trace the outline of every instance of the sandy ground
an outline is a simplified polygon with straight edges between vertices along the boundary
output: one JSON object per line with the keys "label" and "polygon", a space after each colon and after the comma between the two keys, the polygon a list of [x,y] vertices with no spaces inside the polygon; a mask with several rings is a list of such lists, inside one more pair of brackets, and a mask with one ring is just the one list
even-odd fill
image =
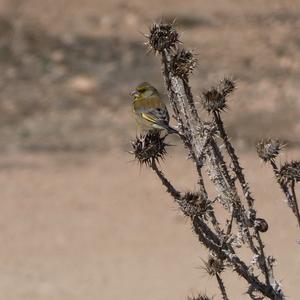
{"label": "sandy ground", "polygon": [[[112,153],[108,155],[15,155],[2,157],[0,161],[1,207],[0,291],[1,299],[22,299],[26,300],[45,299],[105,299],[110,300],[121,299],[186,299],[186,295],[195,295],[202,290],[220,299],[213,280],[201,270],[202,263],[201,258],[205,259],[207,255],[191,231],[190,223],[181,215],[152,172],[146,169],[140,169],[127,153]],[[299,236],[295,221],[274,181],[272,173],[252,155],[242,155],[242,163],[246,167],[249,180],[253,187],[260,213],[269,222],[270,230],[263,235],[266,242],[266,251],[278,258],[277,277],[282,280],[288,299],[297,299],[300,270],[299,245],[295,243]],[[196,185],[192,183],[194,179],[191,164],[184,160],[178,165],[179,154],[173,153],[164,166],[179,188],[194,189]],[[249,299],[242,295],[247,287],[228,272],[225,279],[231,299]],[[286,155],[291,158],[300,154],[298,152]]]}
{"label": "sandy ground", "polygon": [[[232,76],[237,79],[237,89],[229,101],[230,110],[225,114],[226,126],[240,155],[255,196],[259,214],[269,222],[270,230],[263,235],[267,252],[279,259],[275,276],[281,280],[288,299],[299,299],[300,258],[299,235],[294,218],[287,206],[270,170],[259,161],[255,154],[255,142],[261,137],[270,135],[284,139],[291,147],[281,160],[299,159],[300,151],[300,83],[300,1],[260,0],[247,1],[227,0],[164,0],[141,1],[105,0],[0,0],[0,198],[0,300],[131,299],[178,300],[205,291],[216,300],[221,299],[214,280],[201,271],[202,261],[207,255],[192,232],[190,224],[180,213],[152,172],[138,166],[127,152],[130,147],[129,140],[135,136],[135,126],[131,117],[128,93],[138,82],[148,80],[165,93],[158,57],[146,52],[144,35],[153,20],[176,21],[184,45],[198,56],[199,63],[191,79],[194,95],[202,118],[209,118],[198,103],[200,93],[225,76]],[[187,155],[178,145],[172,151],[163,168],[182,191],[197,188],[192,165],[183,158]],[[249,299],[243,294],[247,287],[227,270],[225,280],[230,299]],[[177,145],[178,139],[171,142]]]}

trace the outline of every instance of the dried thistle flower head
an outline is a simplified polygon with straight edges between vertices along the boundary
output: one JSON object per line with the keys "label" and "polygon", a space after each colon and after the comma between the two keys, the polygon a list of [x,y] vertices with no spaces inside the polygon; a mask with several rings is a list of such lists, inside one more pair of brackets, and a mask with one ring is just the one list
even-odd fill
{"label": "dried thistle flower head", "polygon": [[211,276],[216,276],[214,275],[219,274],[225,269],[223,261],[217,257],[213,254],[211,253],[208,258],[207,262],[204,262],[205,265],[204,270]]}
{"label": "dried thistle flower head", "polygon": [[219,82],[218,87],[219,92],[225,97],[234,91],[235,87],[235,83],[233,79],[227,78],[225,78]]}
{"label": "dried thistle flower head", "polygon": [[279,140],[271,138],[267,138],[261,140],[257,143],[256,148],[258,155],[264,162],[267,162],[275,159],[276,158],[283,147],[283,145]]}
{"label": "dried thistle flower head", "polygon": [[205,294],[199,294],[198,296],[194,297],[188,297],[187,300],[212,300],[214,299],[209,297]]}
{"label": "dried thistle flower head", "polygon": [[198,215],[202,215],[206,213],[211,207],[210,203],[208,200],[204,195],[197,192],[193,193],[192,192],[189,192],[185,193],[180,202],[180,206],[184,214],[191,217]]}
{"label": "dried thistle flower head", "polygon": [[177,51],[172,60],[172,69],[174,74],[178,76],[182,77],[186,76],[193,71],[196,66],[196,64],[197,60],[196,60],[191,52],[184,49],[181,49]]}
{"label": "dried thistle flower head", "polygon": [[205,110],[206,110],[210,113],[211,112],[220,112],[226,109],[227,107],[226,102],[226,98],[215,88],[213,88],[204,92],[201,98],[201,102]]}
{"label": "dried thistle flower head", "polygon": [[268,229],[268,224],[265,219],[260,218],[256,218],[254,222],[254,227],[257,231],[262,232],[266,232]]}
{"label": "dried thistle flower head", "polygon": [[150,29],[150,34],[146,36],[148,39],[148,43],[147,43],[154,51],[155,52],[161,52],[165,49],[169,50],[170,49],[175,48],[177,43],[179,42],[179,35],[178,33],[173,26],[173,24],[165,24],[159,23],[161,24],[154,23]]}
{"label": "dried thistle flower head", "polygon": [[292,162],[287,162],[282,166],[281,167],[278,174],[278,178],[280,183],[285,184],[293,181],[295,182],[299,182],[300,180],[300,161],[290,161]]}
{"label": "dried thistle flower head", "polygon": [[135,155],[135,159],[137,159],[140,164],[151,165],[153,161],[158,161],[163,158],[167,153],[166,148],[167,144],[164,141],[165,137],[161,137],[159,130],[151,130],[145,134],[137,137],[132,143],[133,150],[131,153]]}
{"label": "dried thistle flower head", "polygon": [[206,109],[209,113],[212,112],[219,112],[223,111],[227,109],[227,103],[226,105],[227,100],[226,98],[230,92],[231,93],[234,89],[235,85],[234,81],[228,78],[224,78],[223,80],[218,83],[217,87],[212,87],[211,89],[204,92],[203,93],[201,97],[201,102],[205,110]]}

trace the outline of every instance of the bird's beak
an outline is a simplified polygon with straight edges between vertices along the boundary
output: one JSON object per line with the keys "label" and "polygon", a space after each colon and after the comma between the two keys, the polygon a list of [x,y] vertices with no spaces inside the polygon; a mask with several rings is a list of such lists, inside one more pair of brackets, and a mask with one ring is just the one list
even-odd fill
{"label": "bird's beak", "polygon": [[134,90],[130,92],[130,95],[134,97],[135,97],[139,95],[138,91]]}

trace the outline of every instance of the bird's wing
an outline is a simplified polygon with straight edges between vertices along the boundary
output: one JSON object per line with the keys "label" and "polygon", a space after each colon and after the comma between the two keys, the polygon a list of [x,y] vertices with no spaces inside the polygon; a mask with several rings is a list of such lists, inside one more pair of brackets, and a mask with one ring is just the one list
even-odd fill
{"label": "bird's wing", "polygon": [[148,98],[145,98],[134,101],[133,106],[134,112],[139,115],[145,120],[154,124],[160,125],[165,128],[167,124],[168,126],[169,120],[169,115],[166,106],[162,100],[158,97],[152,97]]}
{"label": "bird's wing", "polygon": [[162,108],[151,108],[153,109],[148,109],[145,111],[141,112],[141,116],[148,121],[152,123],[153,123],[164,126],[164,125],[168,125],[169,121],[169,115],[167,110]]}

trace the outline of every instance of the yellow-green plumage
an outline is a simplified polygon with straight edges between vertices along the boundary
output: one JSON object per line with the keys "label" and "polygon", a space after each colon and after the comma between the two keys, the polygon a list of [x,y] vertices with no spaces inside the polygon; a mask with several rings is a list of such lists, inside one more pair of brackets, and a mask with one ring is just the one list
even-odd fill
{"label": "yellow-green plumage", "polygon": [[170,133],[177,133],[176,130],[169,126],[169,115],[166,106],[163,101],[162,101],[158,92],[155,88],[148,83],[144,82],[137,86],[137,88],[131,93],[134,98],[132,104],[133,113],[135,114],[136,122],[142,129],[147,130],[155,129],[160,130],[166,130]]}

